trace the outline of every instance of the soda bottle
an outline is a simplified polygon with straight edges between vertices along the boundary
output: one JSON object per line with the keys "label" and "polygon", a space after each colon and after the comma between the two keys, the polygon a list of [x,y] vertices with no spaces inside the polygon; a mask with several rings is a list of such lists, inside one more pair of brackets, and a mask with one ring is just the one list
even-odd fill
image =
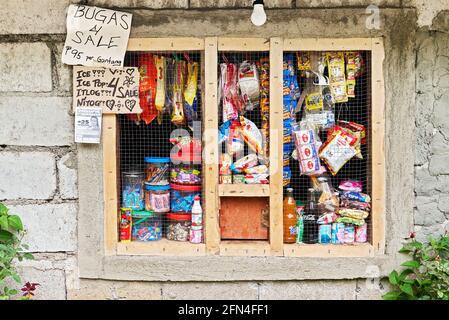
{"label": "soda bottle", "polygon": [[319,193],[312,188],[308,189],[308,198],[307,205],[305,211],[304,218],[303,216],[304,227],[303,242],[309,244],[313,244],[318,242],[318,226],[317,222],[319,213],[317,206],[317,201]]}
{"label": "soda bottle", "polygon": [[200,202],[200,198],[197,194],[194,198],[194,202],[192,206],[191,213],[191,220],[192,226],[202,226],[202,208]]}
{"label": "soda bottle", "polygon": [[284,199],[283,206],[283,235],[284,243],[296,243],[296,204],[293,195],[293,188],[287,188],[287,194]]}

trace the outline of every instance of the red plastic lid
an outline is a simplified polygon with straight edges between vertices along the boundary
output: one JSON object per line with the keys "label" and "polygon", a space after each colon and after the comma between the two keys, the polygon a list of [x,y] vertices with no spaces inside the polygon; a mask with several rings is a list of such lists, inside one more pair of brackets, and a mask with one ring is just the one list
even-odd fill
{"label": "red plastic lid", "polygon": [[181,191],[193,192],[197,191],[201,191],[201,185],[187,185],[171,184],[171,189]]}
{"label": "red plastic lid", "polygon": [[179,213],[167,213],[167,218],[171,220],[182,221],[190,221],[191,219],[191,214]]}

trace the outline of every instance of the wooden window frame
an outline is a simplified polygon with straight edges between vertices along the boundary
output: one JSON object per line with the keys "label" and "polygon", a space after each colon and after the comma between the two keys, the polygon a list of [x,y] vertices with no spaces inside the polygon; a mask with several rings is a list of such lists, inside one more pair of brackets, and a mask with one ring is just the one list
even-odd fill
{"label": "wooden window frame", "polygon": [[[128,51],[201,51],[202,56],[203,96],[203,130],[208,134],[203,136],[203,171],[205,240],[204,244],[192,244],[188,242],[177,242],[165,240],[143,243],[138,242],[124,243],[119,242],[117,229],[118,221],[118,205],[119,201],[118,188],[117,120],[116,115],[107,114],[103,116],[103,172],[104,204],[104,247],[106,256],[121,255],[166,256],[274,256],[297,257],[369,257],[385,253],[385,190],[386,186],[385,165],[385,93],[383,71],[384,47],[382,38],[309,39],[247,38],[205,37],[207,38],[146,38],[129,40]],[[372,76],[371,94],[373,98],[371,103],[372,187],[372,243],[368,243],[353,245],[283,244],[283,227],[282,202],[283,198],[282,169],[282,134],[283,118],[282,81],[283,53],[287,51],[302,51],[348,51],[359,50],[372,51]],[[261,186],[247,185],[220,185],[218,179],[218,118],[217,67],[219,51],[270,51],[270,184]],[[269,197],[270,215],[270,229],[269,242],[249,241],[221,241],[219,223],[219,196],[244,196],[249,197],[260,196]]]}

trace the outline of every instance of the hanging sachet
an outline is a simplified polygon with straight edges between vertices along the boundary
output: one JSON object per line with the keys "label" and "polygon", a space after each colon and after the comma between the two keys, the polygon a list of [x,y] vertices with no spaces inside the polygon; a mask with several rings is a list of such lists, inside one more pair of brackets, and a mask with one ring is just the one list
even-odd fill
{"label": "hanging sachet", "polygon": [[162,122],[162,115],[164,110],[165,104],[165,60],[164,56],[154,56],[155,65],[157,72],[157,79],[155,105],[158,112],[157,118],[160,125]]}
{"label": "hanging sachet", "polygon": [[165,57],[165,100],[164,113],[171,114],[172,108],[173,89],[174,75],[174,60],[168,57]]}
{"label": "hanging sachet", "polygon": [[140,104],[142,111],[140,118],[148,125],[155,119],[157,115],[157,111],[155,107],[156,87],[156,82],[157,72],[152,54],[141,54],[138,59],[139,63],[140,80],[139,91]]}
{"label": "hanging sachet", "polygon": [[171,120],[174,125],[180,126],[185,123],[185,118],[183,104],[184,104],[183,97],[183,93],[185,77],[185,61],[176,61],[175,64],[174,72],[173,95],[172,109]]}
{"label": "hanging sachet", "polygon": [[184,99],[185,101],[184,106],[184,110],[187,121],[188,126],[193,130],[193,121],[197,119],[197,91],[198,71],[199,67],[197,62],[188,62],[187,67],[187,80],[185,89],[184,94]]}
{"label": "hanging sachet", "polygon": [[238,75],[238,82],[243,103],[243,111],[251,111],[255,109],[259,104],[259,82],[258,71],[256,65],[247,61],[243,61],[239,66]]}
{"label": "hanging sachet", "polygon": [[239,113],[242,109],[242,103],[238,91],[237,72],[237,68],[235,64],[229,63],[224,63],[220,65],[221,70],[222,84],[222,97],[223,117],[223,121],[232,120],[237,119]]}

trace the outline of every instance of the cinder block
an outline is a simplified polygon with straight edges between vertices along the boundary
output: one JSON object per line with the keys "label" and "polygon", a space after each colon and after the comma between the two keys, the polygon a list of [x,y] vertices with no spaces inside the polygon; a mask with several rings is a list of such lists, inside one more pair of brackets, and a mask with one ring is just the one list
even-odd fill
{"label": "cinder block", "polygon": [[188,8],[188,0],[88,0],[89,5],[101,6],[109,8],[116,7],[130,8],[137,7],[141,8],[158,9]]}
{"label": "cinder block", "polygon": [[10,96],[0,98],[0,117],[2,125],[2,130],[0,130],[0,144],[24,146],[64,146],[74,143],[73,132],[74,122],[73,118],[69,113],[71,109],[71,98],[55,97],[24,97]]}
{"label": "cinder block", "polygon": [[215,300],[236,300],[240,299],[247,300],[253,300],[257,299],[258,293],[258,287],[257,283],[245,282],[216,282],[212,283],[204,282],[197,283],[183,282],[177,282],[173,283],[162,283],[162,300],[202,300],[206,299]]}
{"label": "cinder block", "polygon": [[[234,7],[241,8],[245,7],[246,8],[252,8],[254,0],[219,0],[215,1],[195,0],[190,0],[190,8],[230,8]],[[264,3],[265,8],[288,8],[292,7],[292,0],[265,0]]]}
{"label": "cinder block", "polygon": [[29,245],[29,251],[34,252],[67,252],[76,250],[77,205],[73,203],[61,203],[63,204],[21,205],[10,206],[12,213],[19,215],[22,219],[26,233],[23,242]]}
{"label": "cinder block", "polygon": [[0,92],[16,91],[21,92],[25,92],[29,91],[36,92],[47,92],[52,90],[51,52],[47,45],[43,43],[0,43]]}
{"label": "cinder block", "polygon": [[375,5],[381,7],[401,7],[401,0],[349,0],[345,1],[337,0],[296,0],[296,7],[303,8],[309,8],[307,7],[315,8],[338,7],[356,7],[354,6],[363,7],[367,7],[370,5]]}
{"label": "cinder block", "polygon": [[59,190],[61,198],[66,199],[74,199],[78,197],[77,178],[76,159],[74,153],[69,153],[64,156],[58,161],[57,165],[59,177]]}
{"label": "cinder block", "polygon": [[9,199],[51,199],[56,189],[55,159],[53,154],[48,152],[25,152],[21,153],[15,152],[2,152],[0,155],[0,200]]}

